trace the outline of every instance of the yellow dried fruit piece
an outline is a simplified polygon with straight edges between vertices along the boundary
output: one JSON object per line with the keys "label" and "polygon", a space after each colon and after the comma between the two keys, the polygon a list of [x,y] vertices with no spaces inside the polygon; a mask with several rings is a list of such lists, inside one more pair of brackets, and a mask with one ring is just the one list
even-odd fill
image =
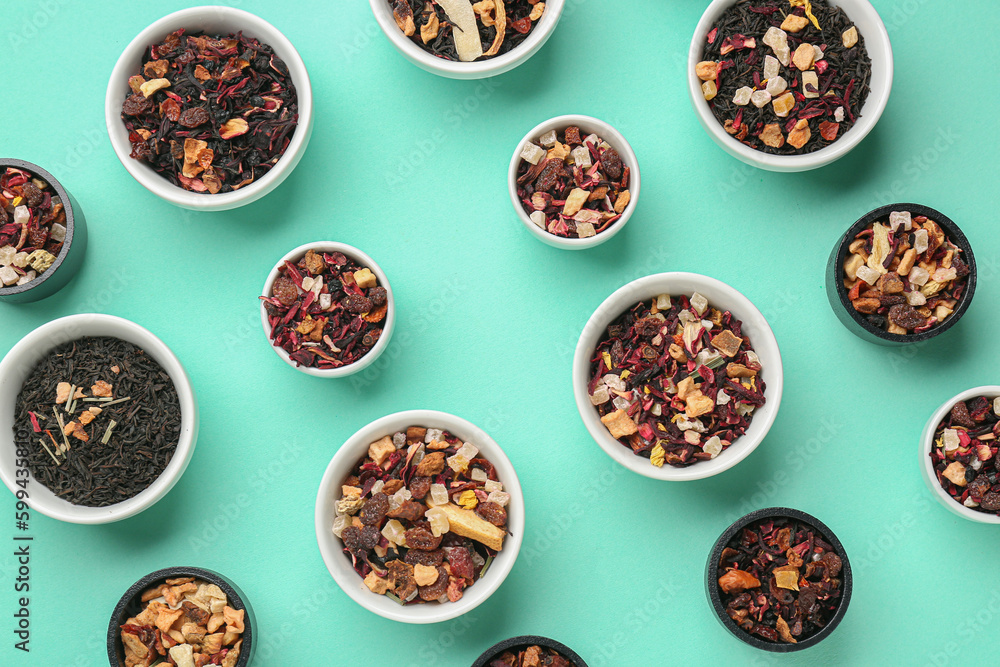
{"label": "yellow dried fruit piece", "polygon": [[579,188],[574,188],[569,195],[566,200],[563,213],[564,216],[569,217],[573,216],[580,211],[589,198],[590,192]]}
{"label": "yellow dried fruit piece", "polygon": [[859,39],[859,34],[856,26],[852,26],[842,34],[843,45],[847,48],[851,48],[856,45]]}
{"label": "yellow dried fruit piece", "polygon": [[798,149],[800,149],[808,142],[811,137],[811,131],[809,127],[808,121],[803,119],[798,121],[793,129],[788,136],[788,143]]}
{"label": "yellow dried fruit piece", "polygon": [[625,209],[628,205],[631,199],[630,191],[626,190],[620,193],[614,205],[614,209],[616,213],[621,214]]}
{"label": "yellow dried fruit piece", "polygon": [[799,574],[797,570],[785,570],[783,571],[776,571],[774,574],[777,587],[797,591],[799,590],[798,582]]}
{"label": "yellow dried fruit piece", "polygon": [[169,87],[171,85],[170,81],[164,78],[160,78],[147,81],[140,85],[140,92],[144,97],[148,98],[159,90]]}
{"label": "yellow dried fruit piece", "polygon": [[715,80],[717,76],[718,64],[716,61],[701,61],[696,66],[696,74],[700,80],[705,81]]}
{"label": "yellow dried fruit piece", "polygon": [[776,148],[780,148],[785,144],[785,139],[779,124],[766,124],[760,136],[760,138],[766,146]]}
{"label": "yellow dried fruit piece", "polygon": [[815,60],[815,49],[811,44],[803,42],[796,50],[792,57],[792,61],[797,68],[802,71],[806,71],[812,68]]}
{"label": "yellow dried fruit piece", "polygon": [[428,20],[425,24],[421,26],[420,33],[422,42],[426,44],[437,38],[440,27],[440,22],[436,13],[432,11]]}
{"label": "yellow dried fruit piece", "polygon": [[462,493],[459,498],[458,503],[462,508],[472,510],[479,504],[474,490],[470,489]]}
{"label": "yellow dried fruit piece", "polygon": [[954,461],[942,472],[942,476],[949,480],[957,486],[961,487],[965,487],[967,483],[965,476],[966,469],[964,465],[958,461]]}
{"label": "yellow dried fruit piece", "polygon": [[651,453],[650,462],[657,467],[662,467],[665,462],[665,451],[661,444],[658,443],[653,449]]}
{"label": "yellow dried fruit piece", "polygon": [[608,414],[601,418],[602,423],[607,427],[614,438],[619,438],[630,435],[638,431],[638,427],[625,410],[618,410]]}
{"label": "yellow dried fruit piece", "polygon": [[703,94],[706,100],[707,101],[711,101],[718,93],[718,89],[716,84],[714,80],[710,81],[705,81],[702,85]]}
{"label": "yellow dried fruit piece", "polygon": [[787,92],[772,101],[773,108],[776,115],[783,118],[787,117],[796,104],[794,95],[790,92]]}
{"label": "yellow dried fruit piece", "polygon": [[799,16],[792,14],[786,15],[786,17],[780,27],[784,31],[792,33],[797,33],[804,29],[809,23],[809,19],[803,16]]}
{"label": "yellow dried fruit piece", "polygon": [[867,267],[885,275],[888,271],[883,265],[884,261],[891,251],[891,244],[888,239],[889,227],[885,226],[880,223],[875,223],[873,227],[873,249],[867,261]]}
{"label": "yellow dried fruit piece", "polygon": [[781,638],[785,641],[791,643],[797,643],[797,640],[792,635],[787,622],[783,617],[779,615],[776,621],[776,628]]}
{"label": "yellow dried fruit piece", "polygon": [[541,18],[544,12],[546,7],[546,3],[542,2],[538,2],[533,8],[529,15],[529,19],[534,22]]}

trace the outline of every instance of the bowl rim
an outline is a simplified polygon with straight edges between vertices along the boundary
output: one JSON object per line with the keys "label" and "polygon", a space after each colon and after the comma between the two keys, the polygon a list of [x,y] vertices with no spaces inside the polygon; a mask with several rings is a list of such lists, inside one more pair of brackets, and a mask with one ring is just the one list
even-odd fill
{"label": "bowl rim", "polygon": [[[958,322],[967,311],[976,292],[978,273],[975,256],[969,240],[959,227],[946,215],[931,207],[914,203],[894,203],[873,209],[856,221],[840,238],[834,248],[835,262],[829,266],[831,273],[827,287],[835,289],[840,306],[856,324],[870,335],[893,344],[917,343],[931,339],[947,331]],[[855,310],[848,297],[849,293],[843,284],[843,266],[850,244],[858,233],[880,220],[887,222],[889,214],[893,212],[907,211],[914,215],[923,215],[937,223],[943,228],[948,239],[960,247],[965,254],[965,261],[970,271],[962,297],[951,316],[943,323],[919,334],[895,334],[879,329],[870,323]]]}
{"label": "bowl rim", "polygon": [[[393,413],[377,419],[360,428],[340,446],[325,469],[320,482],[315,507],[315,528],[318,547],[325,566],[339,587],[353,600],[368,611],[393,621],[416,624],[437,623],[455,618],[472,610],[487,600],[503,583],[516,561],[525,534],[525,512],[523,491],[514,467],[504,451],[481,427],[453,414],[429,409],[415,409]],[[382,437],[414,424],[446,429],[463,440],[474,443],[495,467],[507,493],[512,497],[508,509],[508,534],[504,542],[504,548],[494,560],[486,576],[468,589],[459,601],[446,604],[427,604],[403,606],[369,591],[335,543],[340,541],[331,531],[335,493],[371,443]]]}
{"label": "bowl rim", "polygon": [[[63,343],[89,337],[109,336],[130,342],[151,356],[171,378],[177,391],[182,415],[179,440],[170,461],[154,482],[133,497],[105,507],[91,507],[73,504],[57,497],[41,483],[36,483],[45,490],[41,496],[37,490],[24,500],[35,511],[60,521],[87,525],[111,523],[131,517],[147,509],[165,496],[181,478],[193,455],[197,439],[199,423],[196,395],[184,367],[169,347],[147,329],[127,319],[105,314],[86,313],[67,316],[45,323],[22,337],[0,362],[0,397],[11,387],[11,395],[15,401],[23,383],[23,379],[48,352]],[[12,453],[9,458],[0,455],[0,478],[11,492],[16,493]]]}
{"label": "bowl rim", "polygon": [[[576,114],[566,114],[551,118],[537,125],[525,135],[516,146],[508,168],[508,192],[517,217],[533,236],[544,243],[555,247],[578,250],[594,247],[608,241],[621,231],[634,213],[641,190],[641,178],[638,160],[633,149],[625,137],[615,128],[605,121],[591,116]],[[524,211],[517,193],[517,172],[522,161],[521,152],[526,143],[551,130],[564,129],[572,125],[593,129],[619,153],[623,162],[630,170],[630,201],[620,218],[605,231],[588,238],[565,238],[557,236],[539,228]]]}
{"label": "bowl rim", "polygon": [[[770,652],[785,653],[803,650],[814,646],[832,634],[846,614],[853,593],[853,576],[848,555],[839,539],[827,525],[808,513],[788,507],[770,507],[756,510],[745,515],[729,526],[721,535],[710,550],[705,575],[706,592],[710,606],[719,622],[734,636],[750,646]],[[789,517],[808,524],[820,532],[835,550],[842,560],[841,579],[843,583],[841,597],[836,611],[827,624],[819,632],[795,644],[777,644],[755,637],[738,627],[725,611],[718,590],[718,565],[722,550],[738,531],[751,523],[771,517]]]}
{"label": "bowl rim", "polygon": [[340,252],[366,267],[370,268],[377,278],[380,286],[385,287],[387,294],[387,312],[382,332],[375,346],[359,359],[347,365],[331,369],[326,369],[298,366],[290,358],[287,352],[275,346],[271,340],[271,329],[263,303],[259,304],[262,326],[269,346],[287,364],[294,369],[311,376],[325,378],[336,378],[349,376],[363,370],[375,362],[386,349],[393,334],[396,316],[396,307],[393,293],[388,277],[379,265],[368,255],[359,249],[344,243],[332,241],[318,241],[301,245],[287,253],[275,264],[268,275],[261,292],[261,296],[269,296],[274,283],[285,261],[296,262],[304,256],[308,250],[319,250],[323,252]]}
{"label": "bowl rim", "polygon": [[66,235],[59,253],[50,268],[34,279],[21,286],[14,285],[5,287],[0,284],[0,299],[24,293],[42,285],[54,275],[63,264],[66,258],[72,249],[76,229],[75,212],[76,207],[65,187],[46,170],[35,164],[25,160],[10,158],[0,158],[0,171],[10,167],[21,169],[30,173],[44,181],[54,190],[54,196],[58,196],[63,204],[66,217]]}
{"label": "bowl rim", "polygon": [[695,65],[702,60],[704,38],[713,22],[737,0],[712,0],[698,22],[689,48],[687,70],[689,97],[701,124],[715,142],[729,154],[749,165],[766,170],[787,172],[804,171],[823,167],[843,157],[863,141],[879,121],[888,103],[892,87],[894,72],[892,45],[885,25],[877,11],[868,0],[828,0],[829,4],[847,9],[854,22],[861,14],[875,26],[875,31],[866,30],[863,35],[874,70],[877,62],[885,67],[885,83],[878,89],[872,88],[861,110],[861,116],[851,129],[830,145],[811,153],[795,155],[773,155],[750,148],[728,135],[705,103],[700,81],[695,73]]}
{"label": "bowl rim", "polygon": [[237,610],[242,609],[246,610],[245,627],[242,637],[244,644],[241,648],[240,655],[235,667],[247,667],[256,647],[254,640],[256,621],[252,608],[243,592],[233,581],[221,574],[212,570],[190,566],[175,566],[161,569],[145,575],[128,588],[114,608],[110,618],[107,635],[107,653],[111,667],[122,667],[123,663],[118,659],[117,650],[121,643],[119,632],[119,621],[125,620],[125,608],[138,596],[155,582],[177,577],[192,576],[203,579],[218,586],[226,594],[228,606]]}
{"label": "bowl rim", "polygon": [[[105,124],[113,150],[121,163],[135,180],[153,194],[175,205],[194,210],[208,211],[225,210],[248,204],[264,196],[283,182],[295,167],[304,152],[311,134],[313,122],[313,97],[308,71],[300,55],[288,38],[268,21],[243,9],[219,5],[202,5],[177,10],[158,19],[139,32],[122,51],[111,73],[105,97]],[[234,192],[209,194],[191,192],[173,184],[146,164],[130,158],[130,147],[121,117],[121,106],[128,79],[134,72],[130,64],[150,46],[174,30],[185,27],[188,31],[201,30],[195,26],[204,22],[206,13],[215,13],[221,22],[241,25],[244,32],[270,46],[284,60],[296,90],[299,108],[299,119],[289,145],[276,164],[261,178]]]}
{"label": "bowl rim", "polygon": [[487,667],[489,661],[505,650],[536,645],[555,650],[573,663],[577,667],[588,667],[587,663],[574,651],[562,643],[547,637],[536,635],[523,635],[513,637],[496,643],[480,655],[480,656],[471,667]]}
{"label": "bowl rim", "polygon": [[966,507],[948,494],[939,482],[930,458],[934,440],[934,434],[938,425],[951,410],[956,403],[980,396],[1000,397],[1000,385],[984,385],[964,390],[944,403],[932,413],[925,425],[920,437],[919,446],[920,464],[922,476],[929,491],[946,509],[967,520],[985,524],[1000,524],[1000,515],[985,513]]}
{"label": "bowl rim", "polygon": [[398,50],[409,60],[428,72],[451,78],[463,78],[476,79],[502,74],[523,64],[543,46],[554,31],[560,20],[566,0],[547,0],[545,12],[529,36],[519,45],[507,53],[483,61],[465,62],[445,60],[428,53],[407,38],[400,30],[392,17],[387,0],[370,0],[371,9],[378,25],[393,45]]}
{"label": "bowl rim", "polygon": [[[589,318],[580,336],[574,354],[572,375],[574,396],[579,414],[589,434],[610,457],[633,472],[661,481],[690,481],[709,478],[732,468],[748,457],[765,439],[778,414],[783,390],[783,367],[780,349],[772,329],[764,316],[748,298],[735,288],[715,278],[688,272],[668,272],[649,275],[632,281],[619,288],[603,301]],[[715,459],[700,462],[685,468],[676,468],[666,465],[658,468],[650,464],[648,459],[636,455],[611,436],[600,420],[596,408],[591,404],[586,387],[589,377],[590,356],[599,337],[608,324],[637,302],[664,293],[690,296],[689,290],[671,290],[671,285],[688,282],[698,285],[691,293],[704,290],[724,294],[725,309],[729,310],[743,322],[743,330],[751,332],[755,351],[774,358],[765,364],[766,382],[766,404],[755,413],[750,428],[757,426],[759,432],[751,436],[749,432],[741,436]],[[712,306],[718,307],[719,299],[706,296]]]}

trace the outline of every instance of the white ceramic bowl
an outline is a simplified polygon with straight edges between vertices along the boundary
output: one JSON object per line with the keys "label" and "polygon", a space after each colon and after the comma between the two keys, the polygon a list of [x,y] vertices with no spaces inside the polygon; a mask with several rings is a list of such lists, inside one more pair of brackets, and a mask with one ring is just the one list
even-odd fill
{"label": "white ceramic bowl", "polygon": [[[634,212],[639,198],[641,181],[638,162],[633,149],[621,133],[604,121],[583,115],[565,115],[550,119],[532,129],[518,144],[510,162],[508,174],[508,189],[512,204],[519,219],[531,234],[546,244],[559,248],[579,250],[594,247],[609,240],[622,230]],[[623,163],[630,171],[630,202],[623,212],[621,218],[605,231],[589,238],[566,238],[557,236],[538,227],[524,210],[518,194],[517,173],[522,160],[521,151],[528,142],[532,142],[551,130],[561,131],[572,125],[579,126],[582,135],[596,134],[613,147],[619,154]]]}
{"label": "white ceramic bowl", "polygon": [[[601,304],[588,321],[580,337],[573,360],[573,388],[578,410],[588,431],[601,448],[617,462],[636,473],[655,479],[670,481],[688,481],[711,477],[734,466],[755,450],[765,437],[778,413],[783,389],[783,369],[779,347],[772,331],[763,315],[747,298],[734,288],[716,279],[693,273],[674,272],[651,275],[638,279],[618,289]],[[601,421],[597,408],[591,404],[587,388],[590,377],[590,359],[610,323],[638,303],[664,293],[674,296],[689,296],[696,292],[705,296],[712,307],[729,311],[743,323],[742,332],[750,337],[763,368],[759,375],[766,382],[765,405],[755,410],[748,431],[714,459],[702,461],[685,468],[675,468],[667,464],[659,468],[652,465],[647,458],[635,455],[632,450],[615,439]]]}
{"label": "white ceramic bowl", "polygon": [[527,38],[517,47],[505,54],[487,60],[472,62],[456,62],[437,57],[419,47],[403,34],[395,22],[388,0],[370,0],[372,10],[379,25],[390,41],[408,61],[429,72],[449,78],[460,79],[477,79],[495,76],[513,69],[526,61],[542,48],[553,32],[562,14],[565,0],[547,0],[545,12]]}
{"label": "white ceramic bowl", "polygon": [[282,360],[295,369],[312,376],[327,378],[343,377],[359,372],[375,362],[387,347],[394,329],[396,310],[393,294],[388,278],[379,265],[369,256],[353,246],[336,242],[316,242],[303,245],[289,252],[276,263],[269,274],[262,290],[262,296],[269,296],[280,269],[286,261],[296,263],[310,250],[329,253],[340,252],[363,267],[367,267],[376,275],[379,285],[385,288],[387,293],[387,311],[382,334],[372,349],[360,359],[348,365],[332,369],[322,369],[298,366],[283,349],[273,345],[271,341],[271,327],[262,301],[260,305],[262,326],[269,345]]}
{"label": "white ceramic bowl", "polygon": [[169,374],[178,393],[181,411],[181,432],[175,452],[166,468],[150,486],[132,498],[108,507],[89,507],[73,504],[56,496],[47,488],[33,479],[29,485],[27,503],[36,511],[58,520],[81,524],[103,524],[126,519],[150,507],[168,493],[184,472],[193,454],[199,426],[198,409],[192,386],[181,363],[161,340],[144,328],[128,320],[104,314],[77,314],[48,322],[25,336],[9,351],[0,364],[0,423],[5,425],[0,432],[0,478],[14,494],[20,487],[16,486],[15,446],[9,425],[13,423],[16,398],[24,382],[39,361],[54,348],[64,343],[84,337],[109,336],[130,342],[145,351]]}
{"label": "white ceramic bowl", "polygon": [[948,494],[939,482],[930,457],[934,441],[934,435],[937,427],[948,415],[957,402],[969,400],[978,396],[986,396],[993,399],[1000,395],[1000,386],[989,385],[973,388],[962,392],[945,402],[931,415],[922,432],[919,449],[921,471],[925,482],[932,495],[947,509],[959,516],[972,521],[989,524],[1000,524],[1000,516],[984,513],[966,507]]}
{"label": "white ceramic bowl", "polygon": [[[410,410],[389,415],[364,426],[347,440],[336,453],[324,473],[318,492],[315,511],[315,527],[320,552],[329,571],[340,588],[356,602],[373,613],[395,621],[418,624],[435,623],[448,620],[470,611],[482,603],[498,589],[513,567],[524,537],[525,517],[523,492],[513,466],[498,444],[480,428],[461,418],[447,413],[429,410]],[[421,604],[402,606],[385,596],[372,593],[351,565],[351,561],[343,552],[343,543],[332,532],[336,502],[340,497],[341,486],[360,460],[364,458],[371,443],[414,425],[444,429],[479,448],[482,456],[494,465],[500,482],[511,497],[508,507],[508,532],[502,550],[495,558],[485,576],[463,592],[463,597],[458,602]]]}
{"label": "white ceramic bowl", "polygon": [[864,139],[880,119],[889,99],[893,77],[893,55],[888,33],[878,13],[868,0],[827,0],[831,6],[841,7],[855,24],[864,39],[872,64],[872,71],[869,96],[861,109],[861,117],[852,128],[832,144],[814,152],[802,155],[771,155],[746,146],[727,133],[712,112],[704,98],[700,82],[694,68],[703,58],[706,35],[725,11],[734,4],[734,0],[712,0],[699,21],[690,46],[687,72],[690,99],[702,125],[714,141],[728,153],[748,164],[766,170],[780,172],[799,172],[818,168],[834,162],[848,153]]}
{"label": "white ceramic bowl", "polygon": [[[106,95],[105,115],[108,133],[115,152],[127,171],[143,186],[155,195],[180,207],[203,211],[217,211],[233,209],[260,199],[281,184],[299,162],[309,141],[313,126],[313,101],[309,76],[303,61],[289,40],[268,22],[244,10],[221,6],[199,6],[177,11],[156,21],[137,35],[124,50],[112,71]],[[122,103],[129,92],[128,78],[139,73],[144,52],[152,45],[161,42],[170,33],[180,28],[224,35],[240,31],[272,47],[274,52],[287,66],[297,93],[299,109],[299,121],[288,147],[275,166],[262,178],[234,192],[215,194],[195,193],[174,185],[155,171],[147,162],[130,158],[131,146],[121,114]]]}

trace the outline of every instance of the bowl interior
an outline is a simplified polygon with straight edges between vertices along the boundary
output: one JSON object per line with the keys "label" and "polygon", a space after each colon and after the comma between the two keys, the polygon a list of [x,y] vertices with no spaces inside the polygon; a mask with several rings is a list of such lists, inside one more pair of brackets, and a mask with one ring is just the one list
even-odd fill
{"label": "bowl interior", "polygon": [[960,401],[966,401],[979,396],[986,396],[994,399],[1000,395],[1000,385],[989,385],[973,388],[962,392],[941,405],[931,416],[925,426],[921,435],[919,450],[921,472],[928,489],[946,509],[963,518],[981,523],[1000,524],[1000,516],[979,511],[966,507],[948,494],[940,483],[930,457],[938,424],[947,417],[954,405]]}
{"label": "bowl interior", "polygon": [[[841,542],[827,526],[811,515],[791,508],[768,508],[752,512],[733,523],[720,537],[711,551],[706,568],[706,590],[715,614],[719,620],[734,636],[750,645],[763,650],[782,653],[802,650],[815,645],[831,634],[836,628],[845,615],[850,602],[853,586],[853,576],[848,557]],[[806,639],[800,640],[795,644],[778,644],[766,641],[748,633],[742,629],[729,617],[722,602],[717,581],[719,577],[719,561],[726,544],[746,526],[760,520],[774,517],[783,517],[792,518],[810,525],[821,533],[842,559],[841,579],[842,583],[840,603],[834,615],[823,629]]]}
{"label": "bowl interior", "polygon": [[[194,209],[222,210],[253,201],[277,186],[297,164],[312,131],[312,94],[308,73],[296,49],[282,33],[262,18],[243,10],[222,6],[201,6],[181,10],[163,17],[139,33],[125,49],[114,67],[107,90],[105,107],[106,123],[112,145],[121,162],[133,177],[153,193],[178,205]],[[127,78],[139,72],[144,52],[152,45],[162,41],[169,33],[182,28],[190,32],[201,31],[210,34],[230,34],[240,32],[268,44],[287,66],[298,96],[299,121],[288,147],[277,163],[265,176],[235,192],[211,195],[191,192],[174,185],[154,170],[147,162],[130,158],[131,147],[127,131],[121,117],[121,106],[130,91]]]}
{"label": "bowl interior", "polygon": [[437,57],[419,47],[403,34],[396,24],[388,0],[369,0],[374,15],[383,31],[397,49],[411,62],[430,72],[453,78],[472,79],[502,74],[520,65],[544,45],[560,20],[566,0],[547,0],[546,10],[529,36],[516,48],[505,54],[484,61],[468,62],[456,62]]}
{"label": "bowl interior", "polygon": [[[365,426],[346,441],[333,457],[322,478],[316,501],[315,525],[320,552],[329,571],[342,590],[356,602],[371,612],[392,620],[410,623],[434,623],[451,619],[471,610],[487,599],[501,584],[513,566],[524,536],[525,516],[522,490],[512,464],[497,444],[483,430],[461,418],[446,413],[427,410],[412,410],[387,416]],[[508,507],[508,533],[503,549],[494,560],[485,576],[468,589],[458,602],[443,604],[423,604],[402,606],[385,596],[372,593],[352,567],[349,558],[344,555],[342,542],[333,533],[331,528],[335,515],[335,502],[340,499],[341,486],[359,460],[363,458],[372,442],[413,425],[444,429],[478,447],[484,457],[494,464],[498,477],[511,497]]]}
{"label": "bowl interior", "polygon": [[169,579],[190,576],[216,584],[226,595],[230,607],[237,610],[242,609],[246,610],[241,654],[234,667],[247,667],[255,651],[254,635],[256,630],[256,621],[251,607],[245,602],[246,596],[232,581],[217,572],[195,567],[171,567],[148,574],[131,586],[121,598],[112,613],[107,636],[107,647],[109,660],[112,666],[124,667],[125,661],[124,649],[120,636],[120,627],[130,618],[135,616],[145,608],[146,604],[140,600],[144,591]]}
{"label": "bowl interior", "polygon": [[364,267],[368,267],[377,277],[379,285],[385,288],[387,293],[387,310],[382,334],[374,347],[361,358],[348,365],[333,369],[322,369],[298,366],[290,357],[286,351],[274,345],[271,340],[271,328],[263,302],[260,306],[261,321],[269,345],[280,358],[293,368],[309,375],[328,378],[341,377],[358,372],[372,364],[387,347],[393,333],[395,320],[395,303],[392,290],[387,276],[381,268],[370,256],[353,246],[336,242],[317,242],[302,245],[291,251],[275,264],[267,278],[261,292],[262,296],[270,296],[274,284],[286,260],[295,263],[302,259],[308,250],[327,253],[340,252]]}
{"label": "bowl interior", "polygon": [[[872,335],[883,340],[894,343],[915,343],[932,338],[943,333],[955,325],[969,308],[976,290],[978,276],[975,257],[971,246],[967,238],[958,226],[949,218],[933,208],[913,203],[897,203],[881,207],[870,212],[857,221],[842,237],[836,249],[836,263],[829,268],[833,273],[833,285],[837,292],[841,306],[859,326]],[[970,272],[967,278],[967,286],[952,315],[942,324],[924,332],[909,335],[895,334],[875,327],[854,308],[849,298],[849,294],[843,283],[843,265],[849,251],[849,246],[859,232],[878,221],[887,222],[889,214],[894,211],[908,211],[915,216],[922,215],[938,223],[952,242],[963,250]]]}
{"label": "bowl interior", "polygon": [[705,101],[701,89],[701,82],[695,74],[695,65],[702,60],[706,35],[727,9],[734,4],[734,0],[713,0],[704,13],[696,29],[690,48],[688,69],[689,93],[701,123],[715,141],[730,154],[749,164],[773,171],[801,171],[824,166],[844,156],[864,139],[879,120],[888,102],[893,80],[893,61],[892,48],[886,28],[874,7],[866,0],[828,0],[829,5],[842,8],[857,27],[866,45],[872,64],[870,92],[862,108],[857,123],[839,139],[830,145],[812,153],[803,155],[771,155],[748,147],[726,133]]}
{"label": "bowl interior", "polygon": [[[92,336],[112,336],[135,344],[152,357],[170,376],[178,393],[182,414],[179,442],[170,462],[153,484],[132,498],[107,507],[88,507],[73,504],[58,497],[41,483],[33,484],[28,503],[33,509],[53,518],[73,523],[96,524],[120,520],[136,514],[154,503],[166,494],[180,477],[191,458],[197,434],[198,422],[194,394],[183,367],[166,345],[145,329],[127,320],[106,315],[87,314],[65,317],[48,323],[30,333],[15,345],[0,364],[0,423],[13,424],[16,399],[24,382],[41,359],[53,349],[66,342]],[[11,428],[0,431],[0,476],[9,489],[15,492],[16,449]]]}
{"label": "bowl interior", "polygon": [[[735,289],[715,279],[696,274],[678,272],[652,275],[632,282],[612,294],[594,313],[584,328],[576,349],[573,366],[573,383],[577,407],[590,434],[606,453],[632,471],[655,479],[681,481],[700,479],[717,474],[739,463],[759,445],[772,425],[779,409],[783,385],[783,372],[780,351],[773,333],[763,315],[748,299]],[[763,367],[760,376],[766,384],[766,404],[755,411],[746,433],[714,459],[700,462],[686,468],[674,468],[668,465],[658,468],[614,439],[601,421],[596,407],[591,404],[586,386],[590,378],[590,360],[597,344],[611,322],[637,303],[663,293],[673,296],[692,295],[695,291],[704,295],[712,307],[730,311],[743,322],[743,333],[750,338]]]}
{"label": "bowl interior", "polygon": [[479,657],[472,667],[488,667],[492,660],[499,657],[504,652],[508,650],[516,650],[533,646],[539,646],[551,649],[556,651],[569,660],[577,667],[587,667],[587,663],[574,651],[561,643],[546,637],[538,636],[518,636],[500,642],[491,647]]}
{"label": "bowl interior", "polygon": [[[518,144],[512,157],[508,173],[508,190],[516,213],[521,221],[532,234],[544,242],[554,246],[580,249],[594,246],[609,240],[622,229],[635,210],[639,197],[641,186],[640,170],[635,152],[624,136],[610,124],[596,118],[580,115],[565,115],[550,119],[533,128]],[[572,125],[579,126],[582,135],[596,134],[617,150],[623,162],[630,170],[630,200],[619,220],[602,233],[584,239],[560,237],[541,229],[531,221],[529,216],[524,210],[518,194],[517,173],[522,161],[521,151],[528,142],[534,142],[542,135],[553,130],[560,131]]]}
{"label": "bowl interior", "polygon": [[0,159],[0,172],[8,167],[12,167],[30,172],[34,176],[46,182],[49,186],[52,197],[58,196],[64,207],[66,220],[65,224],[66,230],[65,239],[59,253],[51,266],[44,273],[22,286],[0,287],[0,299],[4,296],[28,291],[50,279],[62,265],[73,245],[75,230],[75,206],[68,193],[59,181],[48,172],[35,164],[21,160],[13,159]]}

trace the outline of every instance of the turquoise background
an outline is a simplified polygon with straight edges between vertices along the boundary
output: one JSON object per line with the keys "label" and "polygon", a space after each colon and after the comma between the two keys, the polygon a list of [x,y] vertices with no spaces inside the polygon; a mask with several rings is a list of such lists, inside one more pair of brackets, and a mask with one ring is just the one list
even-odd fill
{"label": "turquoise background", "polygon": [[[706,2],[568,0],[562,23],[545,48],[521,68],[489,81],[456,82],[423,72],[404,60],[381,34],[366,2],[237,3],[272,22],[297,46],[310,71],[315,98],[316,128],[302,163],[281,187],[258,203],[224,213],[189,213],[155,198],[129,177],[109,146],[103,116],[107,77],[126,42],[152,21],[191,2],[158,2],[36,0],[5,4],[0,36],[4,81],[0,117],[0,154],[36,162],[63,182],[85,209],[91,236],[85,267],[68,289],[34,306],[0,305],[0,352],[49,319],[78,312],[105,312],[132,319],[160,336],[186,365],[200,400],[201,434],[191,465],[172,493],[138,517],[107,526],[76,526],[32,513],[31,654],[13,650],[13,548],[0,549],[0,665],[101,666],[109,614],[123,591],[149,571],[176,564],[216,568],[237,582],[252,600],[260,627],[257,665],[469,665],[488,645],[514,635],[537,633],[568,643],[593,666],[668,663],[940,665],[990,660],[1000,625],[999,530],[960,519],[936,503],[920,478],[916,443],[930,413],[959,390],[996,383],[1000,244],[995,231],[1000,94],[986,27],[1000,22],[998,4],[875,0],[896,48],[893,96],[878,127],[849,156],[821,171],[784,175],[755,170],[726,155],[702,130],[689,104],[685,75],[688,44]],[[353,603],[334,583],[321,561],[313,530],[314,499],[322,472],[342,442],[369,420],[418,406],[454,412],[486,429],[508,453],[524,485],[528,532],[513,572],[491,599],[464,617],[440,625],[410,626],[381,619]],[[781,346],[786,374],[782,408],[765,442],[739,466],[704,482],[667,484],[640,477],[613,463],[589,437],[576,411],[570,381],[572,349],[588,316],[609,293],[636,277],[667,270],[703,272],[739,288],[766,314]],[[824,264],[839,235],[862,214],[880,205],[909,200],[932,206],[950,215],[967,233],[980,265],[979,292],[961,324],[929,344],[893,349],[872,346],[849,334],[831,313],[823,286]],[[842,626],[820,646],[795,655],[771,655],[746,647],[718,625],[705,598],[703,572],[709,549],[729,523],[752,509],[782,504],[813,513],[838,533],[855,567],[854,597]],[[289,249],[313,240],[345,241],[371,254],[390,276],[399,313],[393,342],[374,369],[350,379],[324,381],[293,371],[271,351],[260,326],[257,296],[271,266]],[[577,253],[550,248],[531,237],[514,216],[505,186],[508,161],[520,137],[537,123],[563,113],[585,113],[608,120],[628,138],[639,157],[644,185],[637,211],[624,231],[602,247]],[[9,511],[0,513],[0,540],[14,537],[13,495],[6,495]]]}

